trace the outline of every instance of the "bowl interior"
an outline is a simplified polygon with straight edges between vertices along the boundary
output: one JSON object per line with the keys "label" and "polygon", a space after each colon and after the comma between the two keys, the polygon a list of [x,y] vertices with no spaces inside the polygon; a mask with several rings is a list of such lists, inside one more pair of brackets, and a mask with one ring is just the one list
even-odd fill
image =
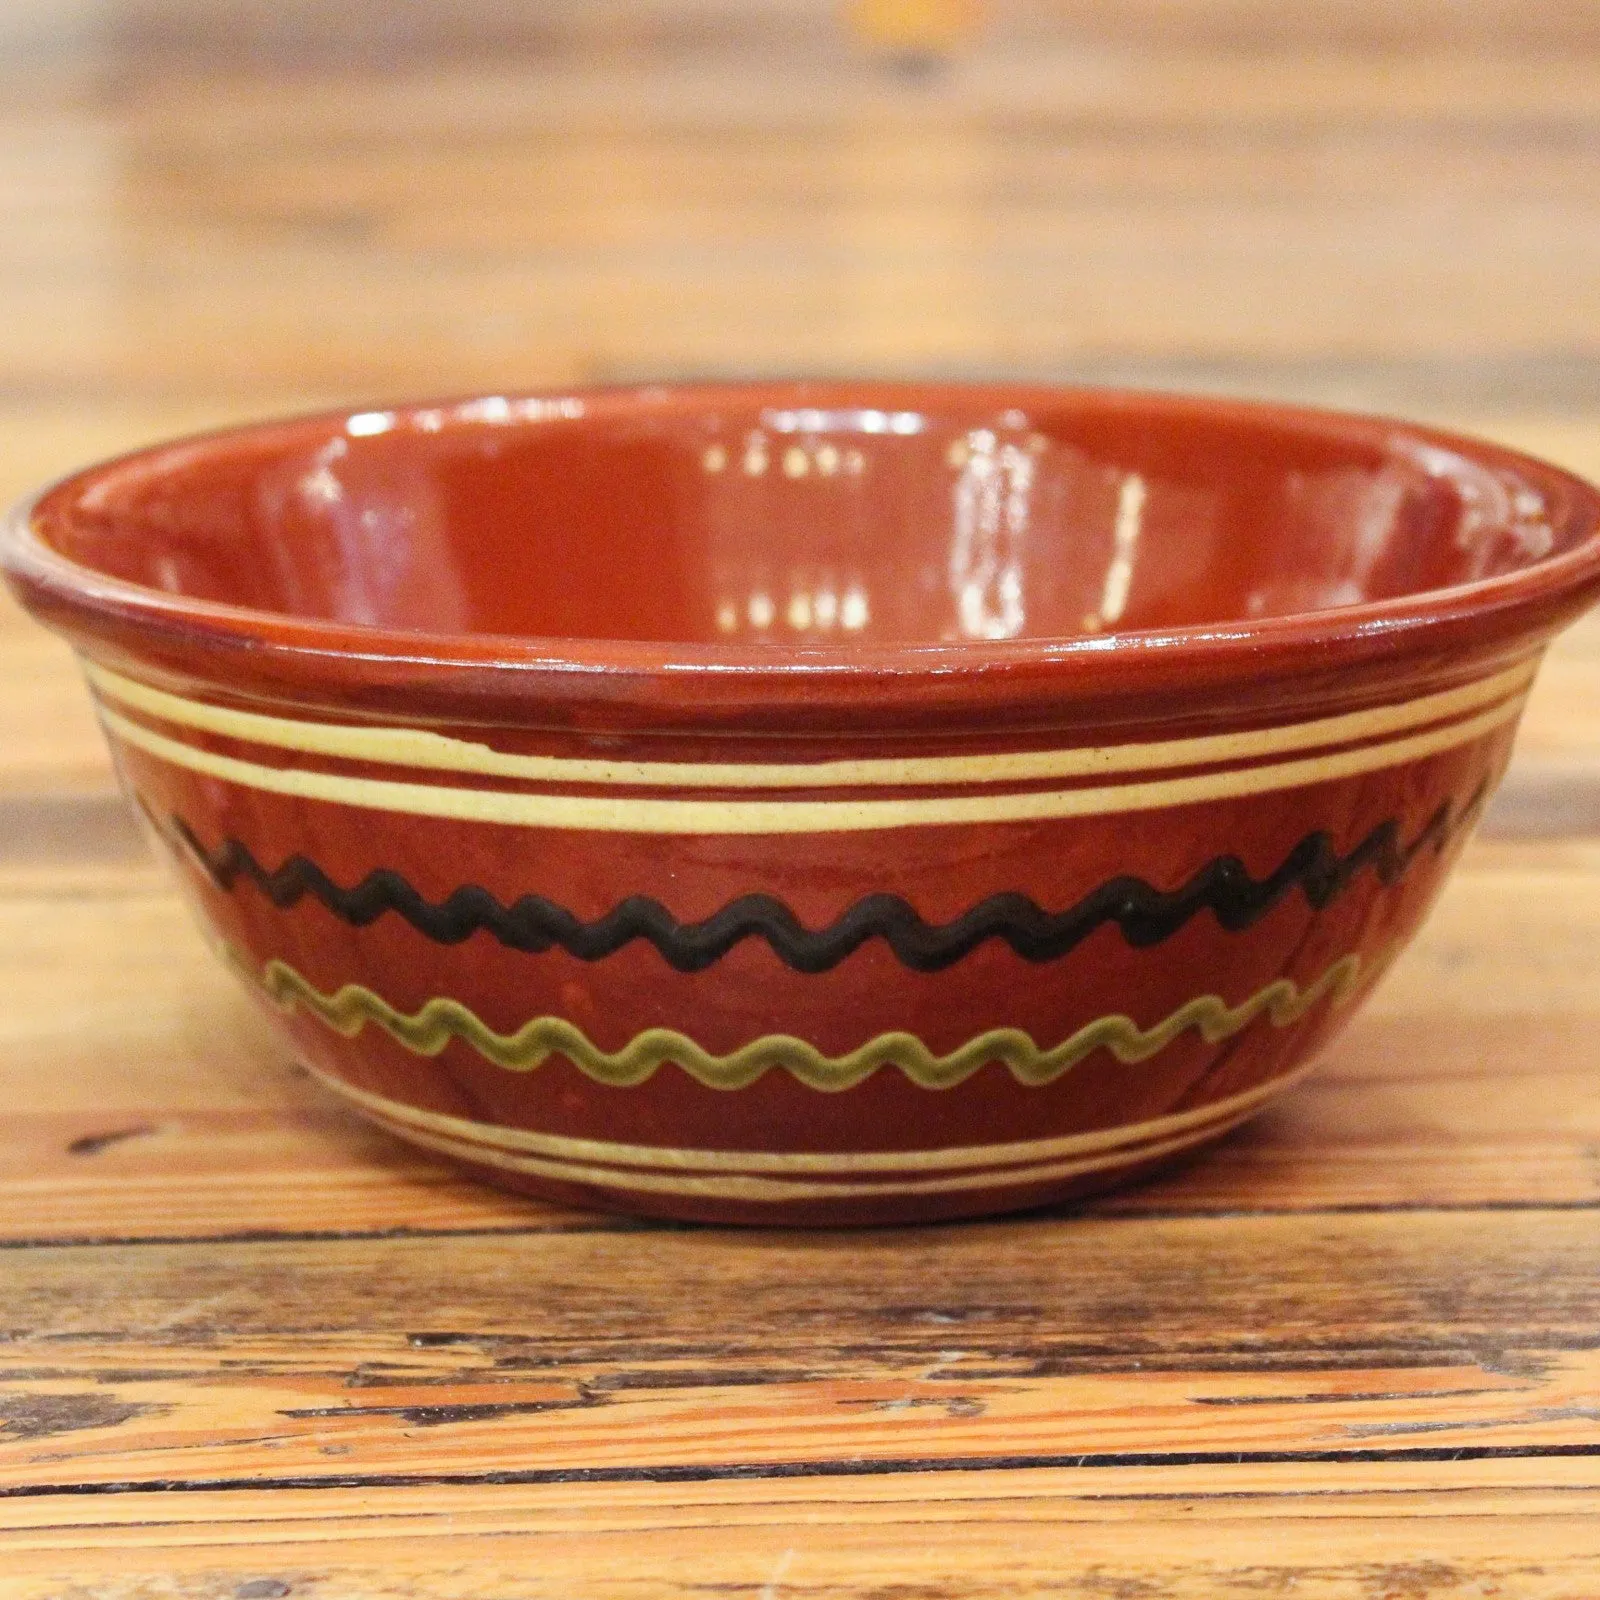
{"label": "bowl interior", "polygon": [[982,389],[799,385],[786,388],[657,390],[548,399],[499,398],[273,425],[147,452],[74,479],[41,502],[35,524],[47,544],[79,564],[170,593],[310,618],[432,632],[697,643],[908,643],[1063,636],[1256,619],[1394,598],[1512,571],[1558,553],[1570,535],[1559,489],[1401,429],[1303,413],[1064,392],[1009,397]]}

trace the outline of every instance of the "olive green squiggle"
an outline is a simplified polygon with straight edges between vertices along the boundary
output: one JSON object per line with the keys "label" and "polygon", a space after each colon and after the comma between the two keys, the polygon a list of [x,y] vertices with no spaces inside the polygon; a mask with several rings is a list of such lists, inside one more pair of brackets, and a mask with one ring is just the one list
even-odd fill
{"label": "olive green squiggle", "polygon": [[1362,979],[1359,954],[1345,955],[1302,991],[1290,977],[1280,977],[1235,1007],[1214,994],[1194,998],[1147,1031],[1120,1013],[1097,1018],[1051,1049],[1042,1050],[1026,1032],[1012,1028],[990,1029],[944,1056],[935,1055],[917,1036],[904,1032],[884,1033],[843,1056],[828,1057],[802,1039],[782,1034],[763,1036],[724,1056],[713,1055],[681,1033],[661,1027],[645,1030],[614,1054],[601,1050],[574,1024],[556,1017],[534,1017],[511,1035],[496,1033],[460,1001],[434,997],[413,1014],[401,1013],[366,987],[352,983],[326,995],[282,960],[271,959],[258,975],[233,953],[229,954],[286,1012],[300,1008],[349,1038],[374,1023],[416,1054],[437,1055],[454,1039],[463,1040],[493,1064],[514,1071],[533,1071],[552,1054],[564,1055],[590,1077],[606,1085],[626,1087],[643,1083],[663,1064],[673,1062],[709,1088],[729,1090],[746,1087],[770,1069],[784,1069],[814,1090],[839,1091],[855,1086],[881,1067],[896,1066],[923,1089],[953,1088],[991,1061],[1003,1062],[1020,1084],[1047,1085],[1102,1046],[1123,1063],[1145,1062],[1192,1028],[1209,1044],[1227,1040],[1264,1014],[1277,1029],[1294,1024],[1324,997],[1337,1006],[1350,998]]}

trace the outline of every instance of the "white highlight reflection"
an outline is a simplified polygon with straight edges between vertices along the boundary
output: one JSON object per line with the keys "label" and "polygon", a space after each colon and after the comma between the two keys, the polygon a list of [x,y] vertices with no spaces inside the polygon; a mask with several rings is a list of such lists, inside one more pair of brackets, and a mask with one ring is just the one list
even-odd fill
{"label": "white highlight reflection", "polygon": [[792,588],[782,606],[767,589],[754,590],[742,600],[726,596],[718,602],[714,620],[718,632],[727,635],[738,634],[745,625],[763,635],[777,626],[798,634],[829,632],[837,625],[849,631],[860,631],[870,621],[870,607],[864,587],[858,582],[852,583],[843,595],[826,579],[815,587]]}
{"label": "white highlight reflection", "polygon": [[338,505],[344,498],[343,484],[333,470],[333,464],[347,455],[349,449],[344,439],[336,437],[330,440],[312,456],[310,469],[300,479],[297,486],[301,496],[314,508],[324,508]]}
{"label": "white highlight reflection", "polygon": [[998,639],[1015,637],[1025,622],[1021,561],[1030,517],[1030,497],[1036,466],[1033,456],[1013,443],[1000,443],[992,429],[974,429],[966,437],[967,454],[954,487],[953,535],[948,572],[962,634],[970,638]]}
{"label": "white highlight reflection", "polygon": [[460,420],[502,424],[511,421],[512,410],[509,398],[502,396],[490,396],[464,403],[457,409],[456,415]]}
{"label": "white highlight reflection", "polygon": [[1101,625],[1115,625],[1126,610],[1142,527],[1142,518],[1147,496],[1146,481],[1138,474],[1130,474],[1121,485],[1115,521],[1112,558],[1106,572],[1098,614]]}
{"label": "white highlight reflection", "polygon": [[911,436],[925,431],[928,421],[919,413],[911,411],[889,412],[873,408],[849,408],[837,409],[800,408],[792,410],[768,410],[762,414],[763,425],[775,433],[786,434],[861,433],[877,435],[889,434]]}
{"label": "white highlight reflection", "polygon": [[465,402],[454,409],[455,420],[502,425],[517,422],[534,422],[581,418],[585,413],[584,401],[575,397],[542,398],[536,397],[514,400],[502,395],[493,395]]}

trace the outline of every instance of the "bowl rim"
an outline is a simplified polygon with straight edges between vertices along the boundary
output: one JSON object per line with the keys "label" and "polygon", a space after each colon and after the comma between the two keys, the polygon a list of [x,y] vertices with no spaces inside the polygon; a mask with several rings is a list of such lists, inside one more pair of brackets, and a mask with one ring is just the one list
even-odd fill
{"label": "bowl rim", "polygon": [[[325,408],[198,432],[123,452],[61,477],[13,506],[0,523],[0,566],[27,608],[102,663],[142,664],[159,676],[203,681],[224,693],[426,711],[473,720],[519,719],[537,707],[594,705],[598,720],[710,727],[786,707],[802,712],[801,722],[893,727],[939,703],[957,721],[999,701],[1022,706],[1242,685],[1246,678],[1317,676],[1466,651],[1483,662],[1507,658],[1553,633],[1600,595],[1600,489],[1566,469],[1486,439],[1378,414],[1187,392],[1031,382],[823,378],[660,383],[552,388]],[[818,644],[640,640],[426,631],[329,620],[184,596],[106,574],[55,550],[36,527],[38,514],[126,467],[286,436],[344,431],[350,418],[377,412],[402,420],[425,411],[465,411],[499,401],[523,409],[579,404],[593,417],[664,406],[855,404],[936,410],[941,396],[986,409],[1083,406],[1227,426],[1271,425],[1397,454],[1405,447],[1436,447],[1560,492],[1568,504],[1558,533],[1569,547],[1504,574],[1346,606],[1161,628],[987,640]]]}

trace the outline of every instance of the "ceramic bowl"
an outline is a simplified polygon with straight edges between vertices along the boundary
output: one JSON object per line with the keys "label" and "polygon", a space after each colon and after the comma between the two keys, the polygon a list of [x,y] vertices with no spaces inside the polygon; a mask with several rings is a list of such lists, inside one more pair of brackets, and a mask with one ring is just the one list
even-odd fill
{"label": "ceramic bowl", "polygon": [[1600,589],[1600,496],[1568,474],[1496,447],[1387,421],[1205,400],[1045,388],[841,383],[657,388],[412,405],[265,425],[151,449],[67,479],[15,515],[3,557],[21,600],[78,647],[122,778],[222,952],[321,1082],[394,1133],[494,1181],[563,1201],[684,1218],[819,1223],[935,1218],[1028,1206],[1112,1185],[1218,1137],[1298,1078],[1413,933],[1501,772],[1544,645]]}

